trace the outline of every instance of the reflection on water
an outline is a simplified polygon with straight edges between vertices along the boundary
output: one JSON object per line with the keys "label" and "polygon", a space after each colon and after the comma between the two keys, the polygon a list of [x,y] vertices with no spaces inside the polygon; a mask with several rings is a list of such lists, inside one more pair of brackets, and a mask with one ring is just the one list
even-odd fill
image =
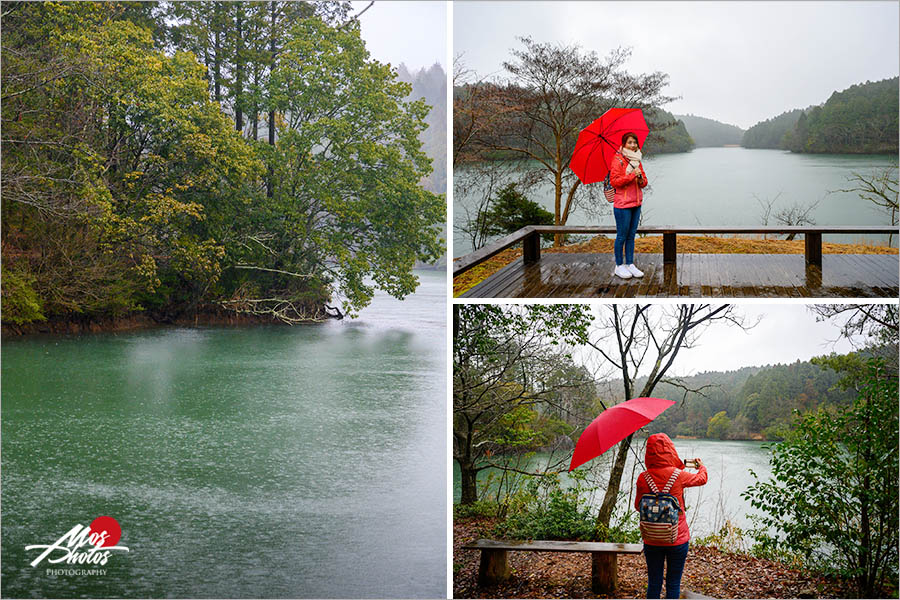
{"label": "reflection on water", "polygon": [[[2,459],[2,591],[4,596],[78,597],[440,597],[445,593],[446,552],[445,469],[445,275],[423,272],[421,289],[402,303],[380,295],[357,319],[294,327],[164,329],[140,332],[6,341],[3,348]],[[131,552],[111,556],[104,575],[47,575],[44,564],[31,569],[26,544],[50,544],[76,524],[86,525],[99,515],[113,515],[122,526],[122,541]]]}

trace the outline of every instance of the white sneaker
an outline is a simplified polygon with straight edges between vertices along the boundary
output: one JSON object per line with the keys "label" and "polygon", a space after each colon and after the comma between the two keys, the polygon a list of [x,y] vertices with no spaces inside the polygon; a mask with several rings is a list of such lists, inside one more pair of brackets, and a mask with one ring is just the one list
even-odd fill
{"label": "white sneaker", "polygon": [[619,265],[615,268],[614,275],[624,279],[628,279],[632,277],[631,272],[623,265]]}
{"label": "white sneaker", "polygon": [[634,264],[629,264],[625,266],[632,276],[637,277],[642,277],[644,273],[637,268]]}

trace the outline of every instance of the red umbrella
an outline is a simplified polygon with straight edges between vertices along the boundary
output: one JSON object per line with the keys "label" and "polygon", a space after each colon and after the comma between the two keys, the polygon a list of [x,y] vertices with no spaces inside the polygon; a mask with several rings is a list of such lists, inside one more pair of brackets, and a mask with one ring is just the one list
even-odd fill
{"label": "red umbrella", "polygon": [[636,134],[641,148],[650,132],[641,109],[612,108],[580,132],[569,166],[584,184],[588,184],[603,181],[609,171],[613,157],[621,145],[621,139],[624,134],[630,132]]}
{"label": "red umbrella", "polygon": [[652,421],[676,402],[665,399],[646,397],[632,399],[607,409],[592,421],[580,436],[575,448],[569,470],[573,469],[598,456],[626,437]]}

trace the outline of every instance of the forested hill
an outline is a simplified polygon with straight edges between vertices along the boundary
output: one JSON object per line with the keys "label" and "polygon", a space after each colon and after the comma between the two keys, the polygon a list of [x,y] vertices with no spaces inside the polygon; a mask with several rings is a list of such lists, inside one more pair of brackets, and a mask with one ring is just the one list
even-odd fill
{"label": "forested hill", "polygon": [[658,108],[644,110],[651,132],[646,141],[643,150],[649,155],[667,153],[689,152],[695,145],[684,123],[671,113]]}
{"label": "forested hill", "polygon": [[[852,401],[853,393],[833,389],[839,378],[835,371],[823,369],[807,361],[797,361],[793,363],[758,367],[749,367],[727,372],[708,372],[684,378],[682,383],[689,388],[702,390],[702,394],[690,393],[682,403],[684,388],[662,382],[653,391],[654,396],[678,401],[677,405],[669,409],[647,427],[651,433],[664,432],[673,437],[677,435],[729,439],[779,439],[778,431],[790,422],[794,408],[805,412],[824,405],[844,405]],[[622,388],[614,382],[611,388],[614,394]],[[634,388],[640,389],[645,381],[639,380]]]}
{"label": "forested hill", "polygon": [[804,113],[803,109],[795,109],[753,125],[744,133],[741,145],[746,148],[765,149],[785,149],[782,143],[783,139],[788,132],[793,130],[800,117]]}
{"label": "forested hill", "polygon": [[749,148],[763,148],[784,149],[800,153],[898,153],[898,107],[900,103],[899,78],[895,78],[855,85],[840,92],[835,91],[823,105],[789,111],[779,116],[754,125],[744,135],[742,146]]}
{"label": "forested hill", "polygon": [[446,73],[440,64],[436,63],[427,69],[422,69],[412,74],[402,62],[398,69],[398,80],[412,84],[412,91],[408,98],[415,100],[422,98],[431,108],[425,120],[429,127],[418,136],[423,144],[423,149],[432,161],[433,172],[424,180],[424,189],[441,194],[446,193],[447,181],[446,152],[446,122],[447,114],[446,91]]}
{"label": "forested hill", "polygon": [[745,131],[738,127],[703,117],[692,115],[675,115],[675,117],[683,122],[690,136],[694,140],[696,147],[719,147],[727,145],[740,145]]}
{"label": "forested hill", "polygon": [[[432,173],[423,178],[421,183],[424,189],[439,194],[446,194],[447,182],[446,141],[446,122],[447,114],[446,91],[446,74],[441,65],[436,63],[427,69],[422,69],[412,74],[405,64],[401,63],[397,69],[399,80],[412,85],[412,90],[407,99],[412,100],[423,99],[431,108],[425,119],[428,127],[420,133],[419,139],[422,143],[422,149],[432,161]],[[416,260],[415,269],[446,269],[447,258],[445,253],[436,260],[431,262]],[[446,224],[444,221],[441,225],[441,238],[446,241]]]}
{"label": "forested hill", "polygon": [[815,106],[807,113],[800,116],[793,130],[786,134],[782,146],[794,152],[825,153],[877,153],[896,154],[898,150],[898,111],[900,104],[899,77],[881,81],[855,85],[841,92],[835,92],[823,106]]}

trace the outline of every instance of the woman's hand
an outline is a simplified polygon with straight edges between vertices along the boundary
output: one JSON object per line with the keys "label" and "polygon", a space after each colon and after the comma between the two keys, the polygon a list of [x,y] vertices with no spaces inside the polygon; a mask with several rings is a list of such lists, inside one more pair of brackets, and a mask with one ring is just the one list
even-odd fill
{"label": "woman's hand", "polygon": [[693,459],[698,469],[704,466],[701,459],[699,458],[695,458]]}

